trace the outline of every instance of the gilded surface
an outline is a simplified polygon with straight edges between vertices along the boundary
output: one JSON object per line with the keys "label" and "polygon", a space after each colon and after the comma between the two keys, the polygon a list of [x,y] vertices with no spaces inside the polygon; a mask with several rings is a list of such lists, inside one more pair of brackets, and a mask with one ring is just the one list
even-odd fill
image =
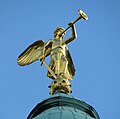
{"label": "gilded surface", "polygon": [[49,66],[46,64],[48,71],[47,76],[52,79],[55,79],[59,77],[69,80],[71,80],[73,77],[75,73],[75,70],[73,62],[67,47],[67,44],[74,40],[76,37],[76,30],[74,25],[72,22],[68,24],[71,28],[71,36],[68,38],[64,40],[63,40],[65,33],[63,33],[64,31],[64,29],[60,27],[57,28],[54,33],[54,39],[49,40],[46,44],[43,40],[39,40],[30,45],[23,53],[21,53],[17,60],[19,65],[22,66],[28,65],[32,63],[37,60],[39,60],[43,63],[45,64],[45,61],[44,61],[47,56],[50,55],[51,58]]}
{"label": "gilded surface", "polygon": [[[71,42],[77,37],[76,33],[75,22],[76,22],[82,18],[85,20],[89,19],[88,18],[86,14],[81,10],[78,10],[79,14],[79,16],[74,22],[70,22],[67,29],[65,29],[61,27],[56,28],[56,29],[54,32],[54,38],[48,41],[49,42],[44,42],[44,40],[39,40],[30,45],[27,49],[20,54],[17,60],[18,65],[23,66],[28,65],[32,63],[37,60],[41,61],[42,62],[41,65],[44,64],[48,70],[47,75],[47,77],[51,78],[53,81],[50,87],[50,93],[53,94],[57,90],[61,91],[65,91],[66,93],[70,93],[71,91],[69,80],[73,79],[73,77],[75,74],[75,68],[69,51],[67,45]],[[69,38],[65,39],[64,38],[66,30],[68,29],[71,28],[71,35]],[[50,55],[51,59],[49,65],[45,62],[45,58]]]}

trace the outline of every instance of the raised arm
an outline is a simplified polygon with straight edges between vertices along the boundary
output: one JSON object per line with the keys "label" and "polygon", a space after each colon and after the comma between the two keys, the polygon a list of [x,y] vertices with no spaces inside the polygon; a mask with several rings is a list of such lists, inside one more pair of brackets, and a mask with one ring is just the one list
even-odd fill
{"label": "raised arm", "polygon": [[71,21],[68,25],[70,26],[72,31],[71,32],[71,37],[68,38],[63,41],[66,45],[67,44],[74,40],[76,38],[77,38],[76,30],[75,26]]}

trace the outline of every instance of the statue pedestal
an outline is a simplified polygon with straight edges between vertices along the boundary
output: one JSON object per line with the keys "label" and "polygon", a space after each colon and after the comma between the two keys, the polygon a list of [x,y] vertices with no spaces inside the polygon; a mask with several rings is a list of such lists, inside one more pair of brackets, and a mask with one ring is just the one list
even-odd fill
{"label": "statue pedestal", "polygon": [[50,90],[50,94],[52,95],[56,92],[62,92],[67,94],[72,92],[71,87],[71,85],[68,79],[66,79],[58,77],[57,79],[52,81],[51,85],[49,86]]}

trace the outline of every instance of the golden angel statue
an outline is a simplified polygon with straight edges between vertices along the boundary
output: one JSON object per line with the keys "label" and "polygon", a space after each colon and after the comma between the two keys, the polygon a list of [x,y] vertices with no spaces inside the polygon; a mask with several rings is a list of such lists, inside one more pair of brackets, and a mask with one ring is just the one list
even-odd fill
{"label": "golden angel statue", "polygon": [[67,46],[67,44],[74,40],[76,37],[76,30],[75,25],[71,22],[68,24],[71,28],[72,32],[70,37],[64,40],[63,39],[65,34],[64,29],[65,28],[60,27],[56,28],[56,30],[54,32],[54,39],[49,40],[48,42],[44,42],[43,40],[39,40],[30,45],[23,53],[21,53],[17,60],[18,64],[21,66],[29,65],[30,64],[37,60],[39,60],[43,62],[46,57],[50,55],[51,56],[51,60],[49,65],[49,69],[47,74],[48,77],[52,79],[56,79],[55,78],[51,73],[49,70],[53,70],[52,71],[56,77],[59,77],[64,78],[70,80],[72,79],[75,73],[75,70],[73,62]]}
{"label": "golden angel statue", "polygon": [[[54,38],[46,42],[43,40],[39,40],[30,45],[28,48],[19,55],[17,61],[18,65],[23,66],[28,65],[32,63],[37,60],[41,61],[47,68],[48,69],[47,76],[53,80],[51,85],[50,86],[50,92],[52,95],[56,91],[64,92],[69,93],[71,92],[71,86],[69,82],[69,80],[73,79],[73,77],[75,74],[75,68],[69,51],[67,45],[71,42],[77,37],[76,33],[75,22],[76,22],[82,18],[85,20],[89,19],[88,18],[86,14],[81,10],[78,10],[79,14],[79,17],[73,22],[71,22],[67,25],[69,25],[67,29],[65,29],[61,27],[56,28],[56,29],[54,32]],[[71,29],[71,35],[69,38],[65,39],[64,38],[66,32],[70,27]],[[49,65],[45,62],[45,58],[49,56],[50,54],[51,59]]]}

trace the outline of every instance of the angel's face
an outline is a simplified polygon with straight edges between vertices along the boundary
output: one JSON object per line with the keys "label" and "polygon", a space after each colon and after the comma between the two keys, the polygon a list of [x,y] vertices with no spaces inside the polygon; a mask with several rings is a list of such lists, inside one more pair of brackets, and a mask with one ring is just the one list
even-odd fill
{"label": "angel's face", "polygon": [[[63,38],[65,34],[64,29],[65,28],[59,27],[55,29],[57,30],[54,31],[54,38],[61,39]],[[64,33],[63,34],[63,32],[64,32]]]}
{"label": "angel's face", "polygon": [[65,30],[60,29],[59,31],[58,29],[57,35],[61,38],[63,38],[65,35],[66,34],[62,32]]}

